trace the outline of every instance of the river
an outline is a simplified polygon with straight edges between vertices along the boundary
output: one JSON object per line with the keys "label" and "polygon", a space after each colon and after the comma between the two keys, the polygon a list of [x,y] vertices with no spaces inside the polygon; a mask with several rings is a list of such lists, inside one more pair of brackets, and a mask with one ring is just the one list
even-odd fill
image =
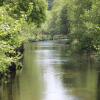
{"label": "river", "polygon": [[16,78],[9,80],[11,81],[7,84],[2,84],[0,87],[0,100],[100,100],[100,73],[98,70],[98,66],[91,58],[90,61],[88,57],[76,56],[68,56],[67,52],[66,52],[68,48],[64,41],[45,41],[43,42],[26,43],[25,46],[24,59],[23,64],[24,62],[23,70],[19,72],[16,76]]}

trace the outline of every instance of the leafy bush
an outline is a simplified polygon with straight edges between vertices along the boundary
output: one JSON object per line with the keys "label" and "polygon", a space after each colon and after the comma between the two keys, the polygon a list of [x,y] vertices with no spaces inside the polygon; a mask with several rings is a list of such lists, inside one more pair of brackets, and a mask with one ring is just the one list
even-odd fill
{"label": "leafy bush", "polygon": [[17,64],[19,60],[22,55],[19,53],[21,52],[17,52],[16,49],[20,47],[23,43],[25,39],[24,35],[23,37],[21,33],[22,25],[23,25],[22,23],[24,23],[24,19],[23,22],[20,21],[23,19],[17,20],[16,20],[10,17],[7,12],[5,8],[6,7],[0,7],[1,16],[0,19],[0,72],[3,72],[9,70],[9,65],[10,67],[13,61],[17,66]]}

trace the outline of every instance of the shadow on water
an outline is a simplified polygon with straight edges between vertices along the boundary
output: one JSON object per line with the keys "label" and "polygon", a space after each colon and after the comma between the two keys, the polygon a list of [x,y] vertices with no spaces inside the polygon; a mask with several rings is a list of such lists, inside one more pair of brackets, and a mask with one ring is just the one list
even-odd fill
{"label": "shadow on water", "polygon": [[30,43],[25,44],[24,60],[24,64],[22,72],[20,72],[17,74],[15,78],[11,78],[8,84],[1,84],[0,89],[0,100],[100,100],[100,71],[98,70],[98,66],[96,62],[92,59],[89,58],[89,56],[76,55],[74,56],[68,56],[66,50],[67,52],[67,46],[62,42],[57,42],[48,41],[44,42]]}
{"label": "shadow on water", "polygon": [[[19,97],[20,99],[19,95],[20,97],[20,93],[19,88],[20,90],[19,83],[19,77],[16,76],[16,81],[14,77],[13,76],[10,80],[9,78],[9,83],[5,84],[2,84],[0,87],[0,100],[20,100]],[[16,98],[17,95],[17,99]]]}
{"label": "shadow on water", "polygon": [[67,64],[62,64],[63,72],[64,72],[62,76],[62,82],[63,82],[65,87],[70,89],[72,94],[76,95],[79,99],[80,100],[100,100],[100,99],[97,98],[97,90],[99,94],[99,90],[100,91],[97,85],[99,81],[98,77],[99,75],[98,71],[97,70],[98,65],[96,63],[93,59],[87,57],[86,56],[84,60],[84,57],[76,56],[74,57],[69,57],[69,60],[65,63]]}
{"label": "shadow on water", "polygon": [[97,100],[100,100],[100,72],[98,72],[98,77],[97,90]]}

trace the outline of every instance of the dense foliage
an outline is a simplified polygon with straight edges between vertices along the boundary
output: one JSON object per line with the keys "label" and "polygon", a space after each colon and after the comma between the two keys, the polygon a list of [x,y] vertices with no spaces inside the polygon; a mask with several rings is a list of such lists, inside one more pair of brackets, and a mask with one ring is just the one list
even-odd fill
{"label": "dense foliage", "polygon": [[48,24],[48,32],[55,35],[58,34],[68,34],[70,30],[69,28],[70,24],[68,18],[68,12],[67,5],[64,0],[60,0],[56,1],[56,0],[54,2],[54,6],[53,6],[51,11],[48,12],[50,12],[50,16]]}
{"label": "dense foliage", "polygon": [[71,23],[71,33],[70,35],[72,40],[71,43],[73,49],[73,46],[75,46],[75,49],[80,51],[83,52],[95,52],[99,51],[100,45],[100,11],[99,13],[100,7],[99,8],[100,4],[100,1],[98,0],[83,0],[85,1],[75,0],[77,1],[73,1],[73,7],[74,8],[70,7],[71,14],[69,14],[70,18],[69,16]]}
{"label": "dense foliage", "polygon": [[20,47],[21,46],[23,41],[24,41],[24,39],[21,34],[22,23],[23,23],[20,18],[20,20],[16,20],[10,17],[4,7],[0,7],[1,16],[0,19],[0,72],[3,72],[8,70],[11,65],[11,63],[16,63],[18,59],[19,61],[20,57],[20,53],[16,52],[16,49]]}
{"label": "dense foliage", "polygon": [[50,33],[57,34],[68,34],[67,36],[69,40],[70,46],[72,50],[77,51],[90,53],[91,52],[99,52],[100,50],[100,1],[98,0],[83,0],[85,1],[79,0],[55,0],[54,5],[51,11],[51,17],[49,23],[48,29]]}
{"label": "dense foliage", "polygon": [[[6,73],[11,73],[13,70],[13,73],[17,69],[21,68],[22,63],[23,45],[24,41],[27,40],[30,34],[29,32],[31,24],[32,22],[32,26],[36,28],[37,27],[41,25],[45,20],[46,16],[46,3],[44,1],[40,0],[31,1],[27,0],[17,0],[15,1],[4,0],[0,1],[0,76],[4,76],[8,74]],[[5,73],[7,74],[4,74]]]}
{"label": "dense foliage", "polygon": [[[100,1],[98,0],[83,0],[85,1],[79,0],[48,0],[48,8],[49,10],[47,12],[47,5],[45,0],[1,0],[0,3],[0,71],[1,75],[5,72],[9,73],[12,69],[13,72],[15,70],[21,66],[21,62],[23,50],[23,45],[24,41],[30,38],[33,39],[41,40],[46,38],[49,39],[54,35],[62,34],[67,35],[69,45],[73,51],[89,53],[94,52],[100,53]],[[43,24],[42,24],[45,20],[47,21]]]}

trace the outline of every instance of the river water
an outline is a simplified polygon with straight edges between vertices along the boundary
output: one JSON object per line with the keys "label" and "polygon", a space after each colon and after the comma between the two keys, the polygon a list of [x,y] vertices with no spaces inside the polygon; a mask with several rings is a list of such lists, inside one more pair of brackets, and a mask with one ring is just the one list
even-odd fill
{"label": "river water", "polygon": [[64,41],[47,41],[43,42],[29,43],[25,44],[24,61],[24,63],[23,70],[17,74],[15,79],[11,79],[9,83],[1,85],[0,90],[0,100],[100,100],[100,73],[98,67],[98,66],[93,59],[89,59],[88,57],[78,56],[68,56],[67,52],[66,52],[68,48]]}

